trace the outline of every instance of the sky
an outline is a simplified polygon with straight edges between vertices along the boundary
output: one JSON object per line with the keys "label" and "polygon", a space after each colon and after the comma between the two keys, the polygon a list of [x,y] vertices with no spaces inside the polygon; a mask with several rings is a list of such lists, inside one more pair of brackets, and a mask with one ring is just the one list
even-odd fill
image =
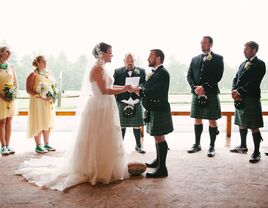
{"label": "sky", "polygon": [[266,27],[268,18],[268,3],[264,0],[186,0],[83,0],[0,0],[1,10],[1,21],[0,42],[5,40],[11,49],[18,57],[35,52],[46,55],[52,54],[56,55],[62,51],[67,54],[70,59],[74,60],[82,54],[86,54],[90,59],[92,48],[99,42],[107,42],[113,46],[113,65],[121,66],[125,52],[132,52],[141,59],[142,63],[146,64],[150,49],[159,48],[163,50],[167,57],[173,56],[182,63],[188,65],[192,57],[201,53],[200,46],[202,36],[209,35],[213,37],[214,41],[213,51],[224,56],[225,65],[238,66],[244,59],[243,53],[244,43],[250,40],[258,42],[260,46],[258,57],[264,60],[268,60],[268,31]]}

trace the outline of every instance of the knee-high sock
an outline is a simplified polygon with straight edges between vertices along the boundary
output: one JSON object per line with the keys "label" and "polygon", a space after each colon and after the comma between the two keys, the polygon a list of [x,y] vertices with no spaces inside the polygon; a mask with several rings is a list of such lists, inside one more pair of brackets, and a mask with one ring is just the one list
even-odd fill
{"label": "knee-high sock", "polygon": [[166,168],[166,160],[168,148],[167,142],[165,140],[164,142],[158,143],[158,149],[159,161],[158,166],[161,170],[161,168]]}
{"label": "knee-high sock", "polygon": [[246,141],[247,137],[248,129],[239,129],[241,141],[241,147],[246,148],[247,146]]}
{"label": "knee-high sock", "polygon": [[138,129],[133,128],[133,132],[136,140],[136,145],[139,147],[141,147],[141,140],[140,142],[141,138],[141,129],[140,128]]}
{"label": "knee-high sock", "polygon": [[200,145],[200,140],[203,129],[203,124],[199,124],[201,125],[194,125],[195,137],[195,143],[196,145]]}
{"label": "knee-high sock", "polygon": [[259,153],[260,142],[262,141],[262,137],[260,132],[259,131],[252,134],[254,143],[254,153]]}
{"label": "knee-high sock", "polygon": [[126,128],[121,128],[122,133],[122,137],[124,141],[125,131],[126,133]]}
{"label": "knee-high sock", "polygon": [[215,145],[216,136],[218,131],[218,127],[209,127],[210,141],[210,146],[214,147]]}
{"label": "knee-high sock", "polygon": [[156,159],[151,162],[150,164],[153,165],[153,164],[157,167],[159,164],[159,154],[158,147],[158,143],[155,143],[156,151]]}

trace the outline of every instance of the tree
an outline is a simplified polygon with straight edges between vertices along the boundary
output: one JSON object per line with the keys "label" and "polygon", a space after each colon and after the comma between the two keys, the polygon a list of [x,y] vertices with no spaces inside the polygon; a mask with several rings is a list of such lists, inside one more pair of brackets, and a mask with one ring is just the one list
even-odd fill
{"label": "tree", "polygon": [[176,60],[174,56],[170,56],[170,61],[167,67],[168,70],[170,74],[170,85],[169,92],[172,93],[189,92],[190,90],[187,80],[187,71],[188,69],[186,65],[182,64],[177,60]]}

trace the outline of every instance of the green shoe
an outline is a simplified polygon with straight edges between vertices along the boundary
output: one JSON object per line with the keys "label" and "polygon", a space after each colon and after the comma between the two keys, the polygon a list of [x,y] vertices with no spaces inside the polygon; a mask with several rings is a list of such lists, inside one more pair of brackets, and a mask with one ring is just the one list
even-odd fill
{"label": "green shoe", "polygon": [[46,150],[51,151],[55,151],[57,150],[48,144],[47,143],[44,147]]}
{"label": "green shoe", "polygon": [[4,155],[9,155],[10,153],[6,146],[3,146],[0,150],[1,154]]}
{"label": "green shoe", "polygon": [[8,145],[6,146],[7,150],[8,148],[9,154],[14,154],[15,152],[13,148],[12,148]]}
{"label": "green shoe", "polygon": [[43,154],[48,152],[42,145],[38,145],[35,149],[35,152]]}

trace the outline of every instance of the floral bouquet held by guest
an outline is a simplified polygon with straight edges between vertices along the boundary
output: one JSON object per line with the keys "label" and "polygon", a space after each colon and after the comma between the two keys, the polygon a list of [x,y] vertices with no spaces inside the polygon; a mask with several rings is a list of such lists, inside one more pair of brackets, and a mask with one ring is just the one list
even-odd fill
{"label": "floral bouquet held by guest", "polygon": [[[4,91],[5,100],[8,102],[11,102],[16,98],[17,91],[16,84],[15,86],[13,81],[11,81],[7,82],[4,86],[3,93]],[[10,107],[9,103],[8,103],[7,108],[8,110]]]}
{"label": "floral bouquet held by guest", "polygon": [[51,99],[54,104],[58,96],[58,91],[55,85],[54,84],[50,85],[49,83],[41,82],[36,88],[36,93],[37,93],[36,95],[41,97],[42,98],[46,99],[47,98],[51,98]]}

